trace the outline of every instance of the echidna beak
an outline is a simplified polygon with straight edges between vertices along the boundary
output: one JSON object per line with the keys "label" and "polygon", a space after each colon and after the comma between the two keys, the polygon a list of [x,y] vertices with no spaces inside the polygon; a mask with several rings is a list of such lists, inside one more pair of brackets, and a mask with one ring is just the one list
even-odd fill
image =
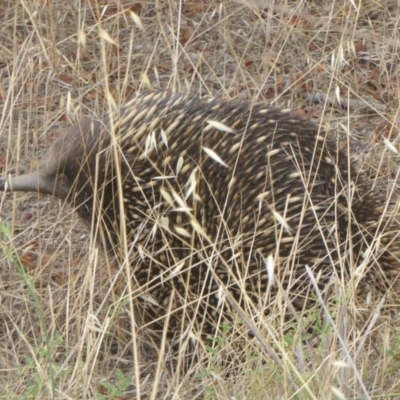
{"label": "echidna beak", "polygon": [[40,178],[39,170],[26,174],[19,176],[9,178],[5,180],[0,180],[0,190],[6,191],[9,190],[12,192],[20,191],[23,192],[36,191],[42,193],[49,194],[53,194],[54,189],[54,185],[49,185],[44,181]]}

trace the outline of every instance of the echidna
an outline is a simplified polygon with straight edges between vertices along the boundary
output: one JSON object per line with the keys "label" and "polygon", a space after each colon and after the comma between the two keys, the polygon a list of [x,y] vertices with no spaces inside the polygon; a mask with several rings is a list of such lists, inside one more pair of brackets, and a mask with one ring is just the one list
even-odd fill
{"label": "echidna", "polygon": [[[370,261],[364,272],[365,282],[383,291],[398,269],[397,255],[390,251],[392,236],[386,236],[377,228],[379,217],[375,198],[366,179],[354,168],[346,153],[338,150],[336,144],[313,123],[288,110],[271,109],[262,104],[194,98],[163,93],[153,93],[136,97],[103,119],[86,119],[68,129],[53,145],[43,159],[37,171],[0,182],[1,190],[35,191],[56,196],[69,202],[93,229],[97,227],[108,250],[122,261],[129,257],[136,294],[145,304],[148,321],[168,322],[172,330],[185,328],[189,317],[196,316],[193,323],[204,332],[212,332],[218,324],[219,317],[230,307],[224,295],[228,289],[238,303],[260,305],[266,310],[282,288],[298,310],[309,306],[314,293],[304,266],[311,268],[322,291],[333,276],[348,280],[354,267],[362,265],[366,252]],[[373,238],[382,235],[375,245]]]}

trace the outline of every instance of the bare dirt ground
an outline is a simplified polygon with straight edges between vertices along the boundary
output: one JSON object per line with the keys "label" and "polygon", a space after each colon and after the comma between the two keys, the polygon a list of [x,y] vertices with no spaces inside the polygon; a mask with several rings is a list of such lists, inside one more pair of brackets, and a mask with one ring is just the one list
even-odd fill
{"label": "bare dirt ground", "polygon": [[[174,92],[264,101],[273,106],[291,108],[329,130],[340,146],[352,152],[357,163],[368,172],[371,182],[389,209],[394,209],[398,198],[398,162],[400,47],[400,4],[395,0],[367,1],[210,0],[193,2],[176,0],[120,1],[0,0],[1,27],[0,32],[0,171],[2,175],[26,172],[36,167],[43,152],[65,128],[84,116],[94,115],[107,108],[110,96],[120,105],[133,94],[144,90],[167,89]],[[357,319],[363,311],[338,302],[331,321],[315,316],[313,333],[273,324],[280,316],[271,316],[268,327],[259,327],[271,350],[267,355],[255,339],[248,339],[243,351],[249,363],[244,365],[240,375],[223,376],[217,364],[230,342],[225,338],[194,366],[190,374],[179,374],[169,363],[168,345],[161,356],[146,336],[133,336],[129,308],[120,297],[123,280],[115,281],[115,268],[107,263],[101,250],[92,242],[88,231],[71,209],[54,199],[34,194],[9,194],[1,196],[0,275],[0,397],[10,399],[183,399],[206,398],[231,399],[261,399],[400,398],[400,334],[396,310],[389,316],[380,314],[382,302],[371,302],[366,319]],[[271,354],[275,354],[281,362],[275,363]],[[394,301],[388,293],[387,303]]]}

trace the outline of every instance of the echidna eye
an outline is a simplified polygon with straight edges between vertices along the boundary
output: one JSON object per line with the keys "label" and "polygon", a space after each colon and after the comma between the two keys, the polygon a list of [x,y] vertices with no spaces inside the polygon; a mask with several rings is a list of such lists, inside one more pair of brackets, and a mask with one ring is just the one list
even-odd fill
{"label": "echidna eye", "polygon": [[64,173],[58,173],[56,179],[59,181],[66,181],[68,179],[66,174]]}

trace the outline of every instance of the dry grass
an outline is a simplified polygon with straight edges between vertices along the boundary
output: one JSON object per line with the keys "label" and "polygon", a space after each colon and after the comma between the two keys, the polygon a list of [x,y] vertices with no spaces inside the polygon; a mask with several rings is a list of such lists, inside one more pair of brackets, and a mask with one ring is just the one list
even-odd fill
{"label": "dry grass", "polygon": [[[216,96],[264,100],[278,106],[293,107],[337,134],[340,146],[351,149],[361,166],[370,172],[371,180],[389,206],[397,201],[398,95],[400,68],[398,49],[400,44],[398,21],[400,10],[397,1],[262,1],[258,0],[181,2],[173,0],[137,1],[66,1],[0,0],[1,26],[0,34],[1,102],[0,164],[3,174],[27,171],[36,167],[42,153],[65,126],[108,107],[111,97],[118,105],[132,94],[148,87]],[[2,197],[1,209],[0,320],[0,394],[1,398],[114,399],[154,398],[189,399],[205,397],[227,399],[306,399],[399,397],[400,335],[396,318],[380,315],[382,302],[371,303],[367,310],[360,310],[340,284],[334,288],[335,305],[329,317],[321,318],[321,312],[311,312],[302,323],[317,327],[310,333],[299,324],[285,325],[277,312],[255,327],[263,341],[248,338],[240,320],[221,333],[213,348],[204,349],[186,374],[181,374],[172,365],[174,356],[165,341],[161,347],[164,354],[158,353],[147,335],[132,329],[129,299],[125,299],[123,277],[115,280],[115,270],[91,242],[88,233],[71,210],[52,199],[26,194]],[[242,374],[222,378],[219,361],[235,348],[233,340],[242,340]],[[244,334],[232,337],[229,332],[236,329]],[[362,311],[368,318],[358,318]],[[388,293],[387,303],[394,301]]]}

